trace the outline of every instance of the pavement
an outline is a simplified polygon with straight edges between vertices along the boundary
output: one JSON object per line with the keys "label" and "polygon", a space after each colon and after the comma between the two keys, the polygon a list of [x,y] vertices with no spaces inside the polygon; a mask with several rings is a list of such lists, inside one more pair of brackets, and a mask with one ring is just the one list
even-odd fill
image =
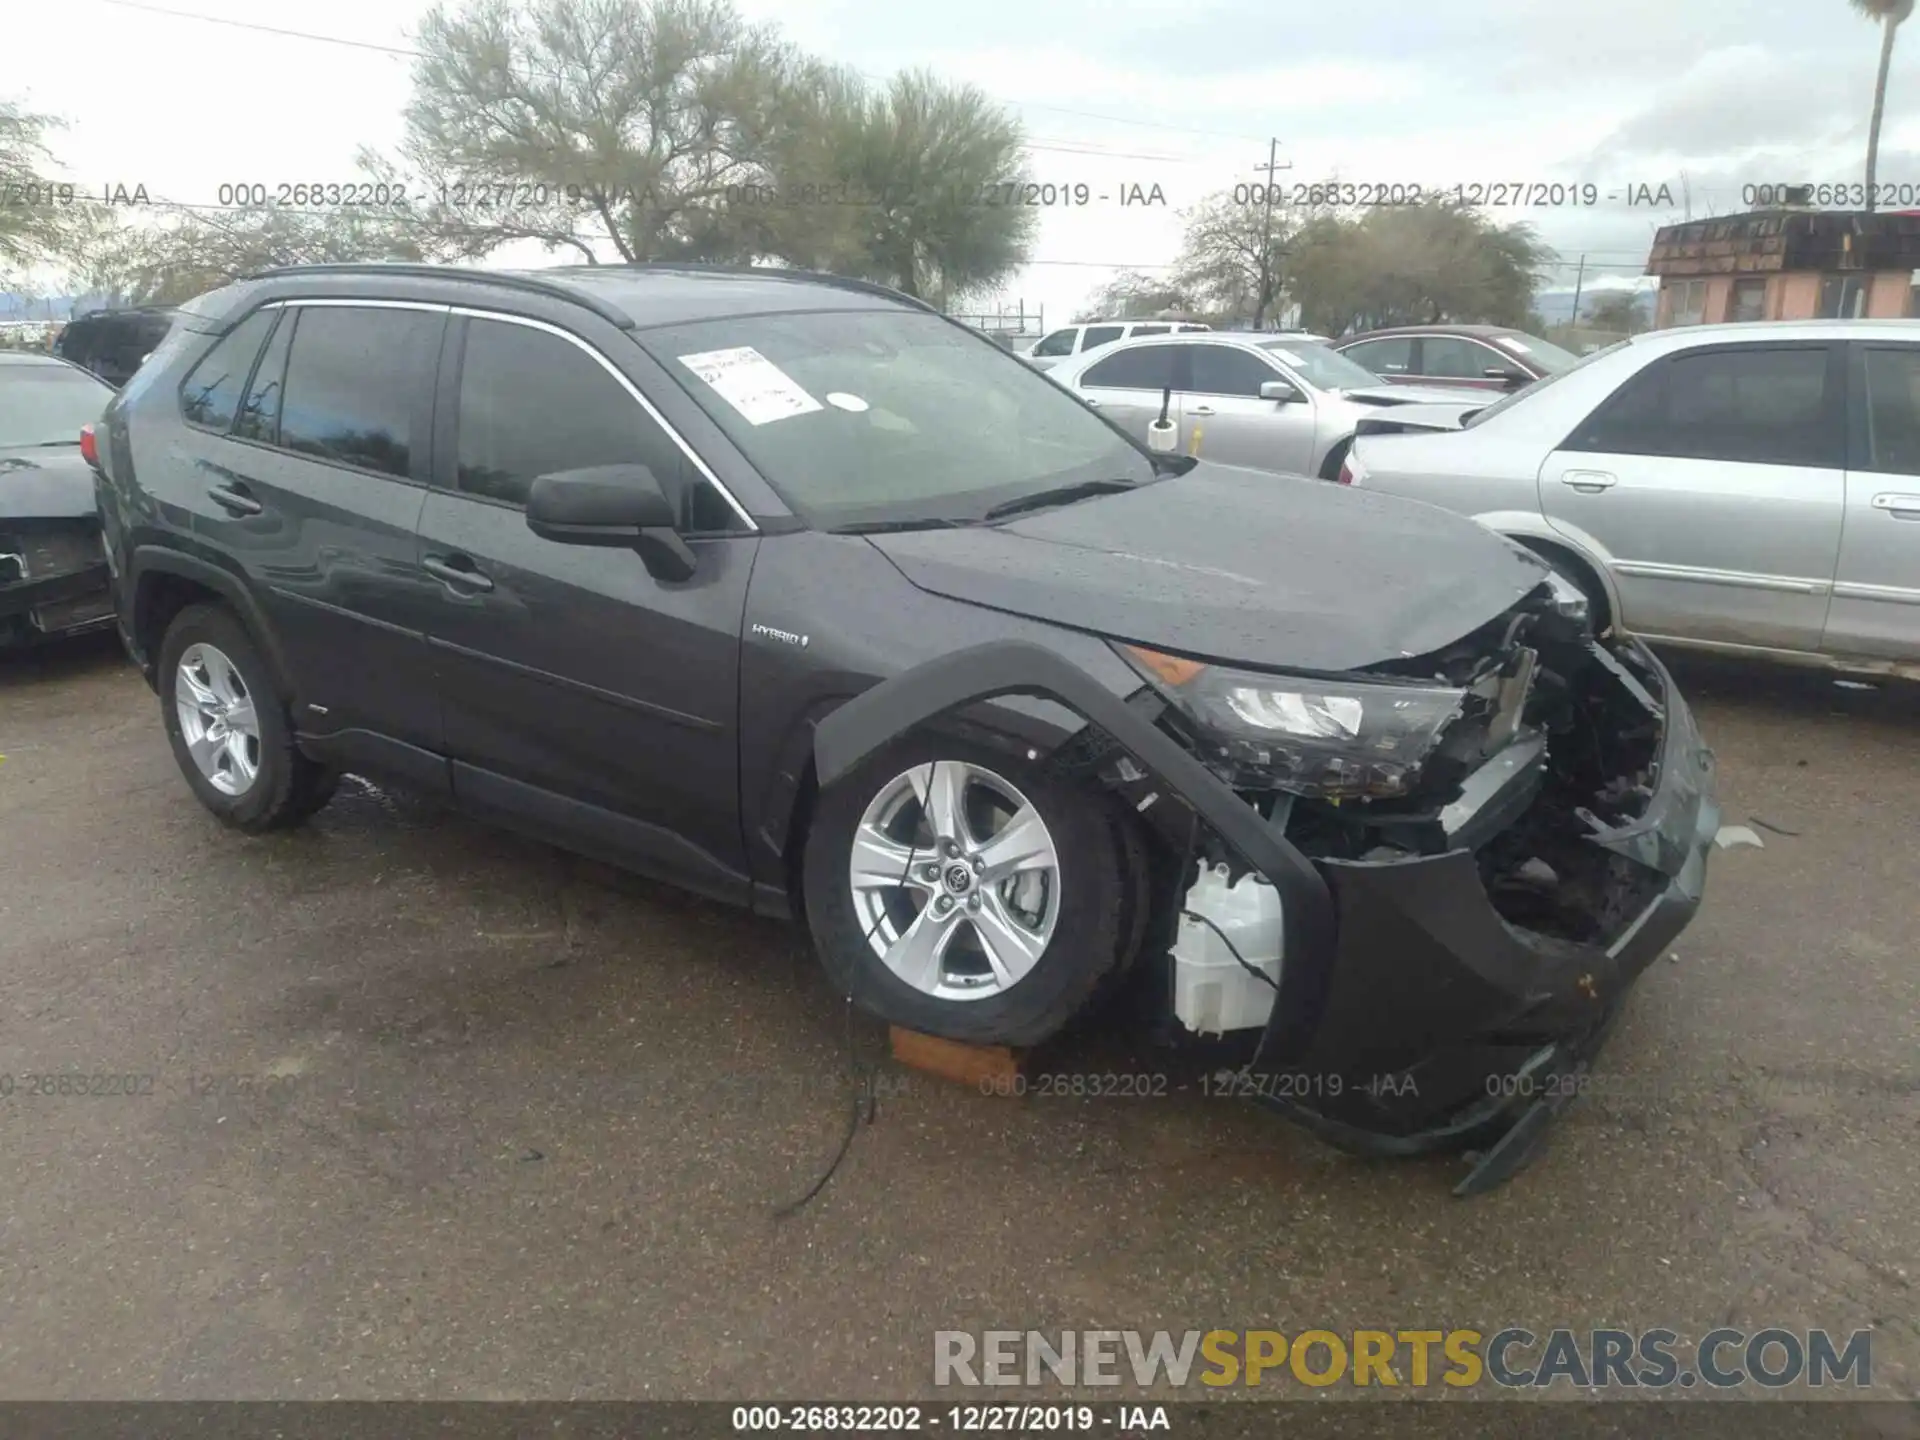
{"label": "pavement", "polygon": [[[1213,1096],[1124,1026],[1066,1043],[1043,1072],[1173,1073],[1165,1094],[999,1098],[891,1068],[879,1026],[849,1019],[796,932],[657,887],[354,780],[308,828],[260,840],[229,834],[199,808],[176,771],[151,694],[108,642],[0,663],[0,1073],[17,1081],[0,1105],[0,1398],[886,1398],[929,1393],[935,1330],[1109,1328],[1672,1328],[1874,1328],[1875,1392],[1920,1399],[1920,882],[1920,691],[1840,688],[1824,675],[1689,662],[1676,669],[1720,758],[1725,815],[1765,843],[1716,853],[1702,916],[1637,987],[1588,1097],[1570,1109],[1539,1162],[1496,1194],[1455,1201],[1458,1161],[1358,1162],[1243,1102]],[[849,1123],[849,1050],[882,1063],[878,1112],[817,1198],[781,1219],[830,1162]],[[102,1094],[28,1095],[18,1076],[83,1073]]]}

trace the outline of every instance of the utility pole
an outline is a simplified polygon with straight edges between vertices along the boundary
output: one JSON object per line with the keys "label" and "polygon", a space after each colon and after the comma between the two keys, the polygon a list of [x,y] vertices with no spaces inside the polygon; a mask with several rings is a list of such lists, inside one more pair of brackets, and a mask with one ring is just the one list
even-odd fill
{"label": "utility pole", "polygon": [[1569,323],[1573,327],[1577,327],[1579,323],[1579,305],[1583,286],[1584,268],[1587,256],[1583,251],[1580,257],[1577,272],[1571,317]]}
{"label": "utility pole", "polygon": [[1255,166],[1256,172],[1264,172],[1266,178],[1263,187],[1263,219],[1258,277],[1259,294],[1256,299],[1256,312],[1254,318],[1254,327],[1257,331],[1262,325],[1269,291],[1272,287],[1272,215],[1275,187],[1274,178],[1279,170],[1292,168],[1291,163],[1281,167],[1277,161],[1278,137],[1270,137],[1269,158],[1265,166]]}

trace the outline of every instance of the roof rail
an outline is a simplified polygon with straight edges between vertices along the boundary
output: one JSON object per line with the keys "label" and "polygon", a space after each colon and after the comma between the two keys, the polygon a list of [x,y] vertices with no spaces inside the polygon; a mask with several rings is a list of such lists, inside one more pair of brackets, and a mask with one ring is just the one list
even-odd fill
{"label": "roof rail", "polygon": [[[478,269],[474,267],[403,262],[361,262],[298,265],[275,268],[240,277],[247,281],[304,276],[399,276],[408,278],[450,280],[488,284],[561,299],[580,305],[624,329],[632,329],[635,321],[621,309],[580,288],[547,281],[528,273]],[[585,269],[613,267],[576,267]]]}
{"label": "roof rail", "polygon": [[878,282],[797,267],[737,265],[686,261],[635,261],[609,265],[554,267],[578,273],[614,270],[634,272],[680,272],[790,279],[811,282],[881,296],[935,313],[941,313],[930,303]]}

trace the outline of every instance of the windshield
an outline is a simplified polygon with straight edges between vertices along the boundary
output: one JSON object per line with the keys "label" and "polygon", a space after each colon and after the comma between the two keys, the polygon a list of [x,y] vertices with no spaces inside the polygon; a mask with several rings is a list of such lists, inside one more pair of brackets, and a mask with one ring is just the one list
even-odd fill
{"label": "windshield", "polygon": [[1580,357],[1561,347],[1538,337],[1520,332],[1501,333],[1492,337],[1495,344],[1529,361],[1545,374],[1554,374],[1577,365]]}
{"label": "windshield", "polygon": [[78,444],[80,427],[97,421],[114,393],[110,387],[89,374],[57,364],[40,365],[7,365],[0,368],[0,448],[32,447],[56,444]]}
{"label": "windshield", "polygon": [[1380,376],[1323,344],[1302,339],[1279,339],[1260,342],[1261,347],[1286,364],[1315,388],[1328,390],[1377,387],[1383,383]]}
{"label": "windshield", "polygon": [[1565,368],[1551,373],[1466,416],[1462,422],[1462,428],[1472,428],[1512,407],[1518,403],[1538,395],[1565,377],[1594,362],[1621,349],[1632,342],[1628,340],[1622,340],[1576,360]]}
{"label": "windshield", "polygon": [[746,316],[650,330],[636,337],[673,374],[798,514],[816,527],[942,519],[978,520],[991,507],[1022,495],[1092,480],[1146,481],[1155,475],[1148,455],[1042,372],[938,316],[916,311],[866,310]]}

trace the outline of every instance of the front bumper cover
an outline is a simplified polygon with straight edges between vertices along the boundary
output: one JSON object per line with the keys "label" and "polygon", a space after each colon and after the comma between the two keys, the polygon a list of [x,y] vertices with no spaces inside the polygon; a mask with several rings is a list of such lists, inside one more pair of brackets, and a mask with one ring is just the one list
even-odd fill
{"label": "front bumper cover", "polygon": [[1523,931],[1495,913],[1469,850],[1380,862],[1313,861],[1173,738],[1054,651],[1010,640],[951,653],[875,686],[823,719],[814,736],[816,771],[822,788],[834,784],[880,746],[943,713],[1012,693],[1044,696],[1067,706],[1102,731],[1276,887],[1282,900],[1285,965],[1271,1018],[1243,1081],[1249,1096],[1347,1149],[1371,1155],[1409,1155],[1449,1148],[1480,1148],[1479,1160],[1455,1193],[1471,1194],[1497,1185],[1524,1165],[1607,1036],[1627,988],[1685,927],[1699,906],[1719,812],[1711,796],[1713,760],[1663,666],[1637,642],[1625,642],[1662,687],[1663,731],[1655,792],[1638,822],[1588,837],[1625,861],[1654,871],[1653,897],[1610,944],[1581,945]]}

